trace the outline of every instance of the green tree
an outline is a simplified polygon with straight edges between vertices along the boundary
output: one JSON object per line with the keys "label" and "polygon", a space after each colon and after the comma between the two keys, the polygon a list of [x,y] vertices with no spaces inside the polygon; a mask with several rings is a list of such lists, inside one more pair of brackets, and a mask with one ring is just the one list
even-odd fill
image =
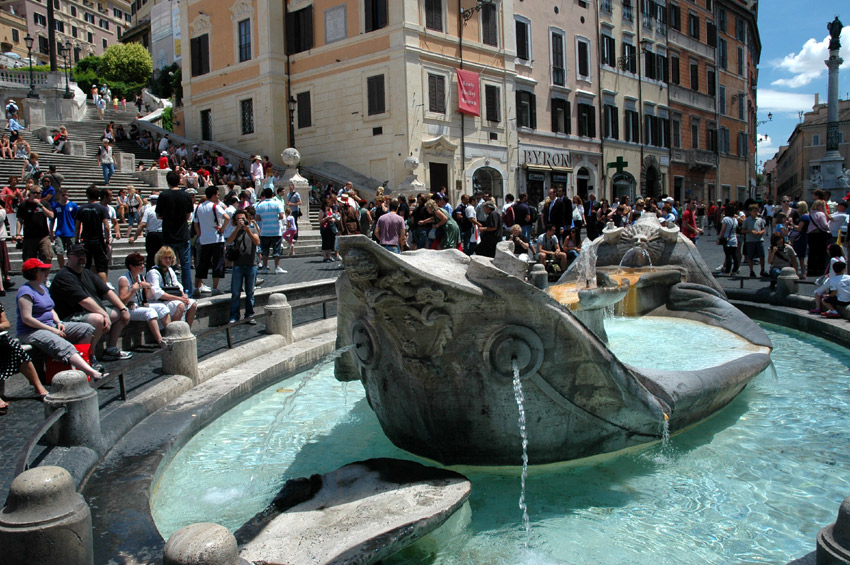
{"label": "green tree", "polygon": [[161,116],[161,124],[162,128],[170,132],[174,132],[174,126],[173,111],[171,107],[166,107],[168,108],[163,109]]}
{"label": "green tree", "polygon": [[121,81],[128,84],[138,83],[143,84],[147,83],[152,74],[153,68],[152,58],[146,49],[139,43],[129,43],[125,44],[117,43],[107,48],[100,58],[98,73],[109,81]]}

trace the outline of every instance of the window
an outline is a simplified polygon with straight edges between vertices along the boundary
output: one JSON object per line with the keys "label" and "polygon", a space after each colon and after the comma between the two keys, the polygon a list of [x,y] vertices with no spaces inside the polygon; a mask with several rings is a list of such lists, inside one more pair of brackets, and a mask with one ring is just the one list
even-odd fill
{"label": "window", "polygon": [[635,46],[629,43],[623,42],[623,54],[625,62],[625,70],[626,70],[632,73],[637,73],[637,55]]}
{"label": "window", "polygon": [[726,33],[727,29],[727,22],[726,13],[724,9],[719,9],[717,14],[718,18],[718,28],[721,33]]}
{"label": "window", "polygon": [[693,149],[700,149],[700,128],[699,119],[691,118],[690,124],[691,126],[691,144]]}
{"label": "window", "polygon": [[739,92],[737,97],[738,103],[738,120],[744,120],[745,118],[746,95],[743,92]]}
{"label": "window", "polygon": [[692,60],[690,63],[690,86],[691,90],[695,91],[699,91],[699,65],[697,61]]}
{"label": "window", "polygon": [[600,10],[605,13],[609,14],[613,14],[613,0],[600,0]]}
{"label": "window", "polygon": [[98,24],[102,29],[109,30],[109,21],[105,19],[101,18],[99,18]]}
{"label": "window", "polygon": [[71,7],[70,5],[70,14],[72,17],[76,17],[77,15],[77,11],[76,7],[72,5]]}
{"label": "window", "polygon": [[586,103],[577,103],[577,113],[578,135],[588,137],[595,137],[596,133],[595,128],[595,111],[594,106]]}
{"label": "window", "polygon": [[18,43],[20,40],[19,34],[19,30],[15,29],[12,29],[12,38],[13,42]]}
{"label": "window", "polygon": [[718,133],[716,123],[711,122],[707,124],[707,149],[713,153],[717,153],[718,149]]}
{"label": "window", "polygon": [[737,74],[740,76],[744,76],[744,51],[742,47],[737,47]]}
{"label": "window", "polygon": [[670,27],[678,31],[681,31],[681,11],[679,6],[675,4],[671,4],[669,7],[669,11]]}
{"label": "window", "polygon": [[94,24],[95,22],[95,18],[93,14],[86,12],[84,15],[84,19],[87,23]]}
{"label": "window", "polygon": [[33,20],[35,24],[42,27],[46,27],[47,23],[47,20],[45,15],[34,12],[33,15]]}
{"label": "window", "polygon": [[634,22],[634,14],[632,0],[622,0],[622,6],[623,20],[630,22]]}
{"label": "window", "polygon": [[666,54],[662,53],[658,53],[656,57],[657,64],[656,67],[656,79],[665,83],[669,83],[669,78]]}
{"label": "window", "polygon": [[240,113],[241,131],[242,135],[254,134],[254,124],[253,101],[252,99],[248,99],[240,101]]}
{"label": "window", "polygon": [[313,47],[313,5],[291,12],[286,22],[287,52],[291,54],[307,51]]}
{"label": "window", "polygon": [[647,47],[644,53],[644,75],[649,79],[656,79],[656,58],[654,53]]}
{"label": "window", "polygon": [[240,62],[249,61],[252,57],[251,32],[251,23],[250,19],[246,19],[238,22],[238,57]]}
{"label": "window", "polygon": [[730,154],[730,133],[729,129],[725,127],[721,127],[719,133],[719,138],[718,142],[719,146],[719,151],[724,154]]}
{"label": "window", "polygon": [[377,75],[367,78],[367,101],[368,105],[367,114],[371,116],[386,113],[385,98],[384,75]]}
{"label": "window", "polygon": [[708,45],[712,47],[716,47],[717,41],[717,28],[713,22],[706,22],[706,36],[707,34],[706,40]]}
{"label": "window", "polygon": [[706,10],[710,12],[713,11],[713,1],[711,0],[706,0]]}
{"label": "window", "polygon": [[819,146],[820,144],[820,135],[818,134],[813,134],[812,137],[812,145],[815,146]]}
{"label": "window", "polygon": [[726,89],[724,85],[718,85],[719,95],[719,113],[722,115],[726,115]]}
{"label": "window", "polygon": [[639,143],[640,139],[639,130],[639,115],[636,109],[627,107],[625,111],[625,140],[630,142]]}
{"label": "window", "polygon": [[207,109],[200,112],[201,134],[201,138],[208,141],[212,140],[212,121],[211,110]]}
{"label": "window", "polygon": [[590,81],[590,43],[584,39],[579,39],[577,42],[577,57],[578,73],[579,77]]}
{"label": "window", "polygon": [[566,81],[565,59],[564,52],[564,37],[563,32],[557,31],[551,31],[551,56],[552,78],[552,84],[559,86],[566,86]]}
{"label": "window", "polygon": [[297,125],[299,129],[311,127],[312,123],[311,118],[311,99],[310,92],[303,92],[296,95],[297,106]]}
{"label": "window", "polygon": [[736,39],[741,42],[746,43],[746,25],[745,21],[739,18],[736,18]]}
{"label": "window", "polygon": [[746,132],[738,132],[738,148],[737,155],[740,157],[748,157],[748,149],[747,136]]}
{"label": "window", "polygon": [[517,126],[536,129],[536,97],[532,92],[517,90],[516,95]]}
{"label": "window", "polygon": [[205,34],[191,39],[190,43],[191,63],[191,68],[192,76],[197,76],[209,73],[210,69],[209,52],[209,34]]}
{"label": "window", "polygon": [[425,0],[425,5],[426,27],[428,29],[441,32],[443,31],[442,4],[442,0]]}
{"label": "window", "polygon": [[64,26],[64,22],[58,20],[54,20],[54,24],[55,30],[64,33],[65,29]]}
{"label": "window", "polygon": [[716,96],[716,72],[712,69],[706,69],[707,77],[707,92],[709,96],[714,97]]}
{"label": "window", "polygon": [[87,42],[89,43],[93,43],[93,33],[91,32],[87,32]]}
{"label": "window", "polygon": [[105,38],[103,38],[102,41],[102,45],[103,49],[107,49],[108,45],[107,39]]}
{"label": "window", "polygon": [[650,146],[660,146],[659,119],[653,114],[651,109],[647,107],[644,117],[644,144]]}
{"label": "window", "polygon": [[552,131],[555,133],[571,134],[571,125],[570,102],[567,100],[559,98],[553,98],[551,101],[551,105]]}
{"label": "window", "polygon": [[603,134],[605,138],[614,139],[619,139],[619,134],[618,111],[615,105],[606,103],[603,108],[604,122],[603,126],[604,128]]}
{"label": "window", "polygon": [[614,68],[616,67],[616,54],[615,41],[612,36],[603,34],[601,37],[602,41],[601,64]]}
{"label": "window", "polygon": [[482,39],[483,43],[492,46],[498,46],[497,23],[497,10],[495,4],[483,4],[481,11]]}
{"label": "window", "polygon": [[528,21],[518,19],[515,21],[516,33],[517,58],[524,61],[531,61],[530,48],[530,25]]}
{"label": "window", "polygon": [[71,33],[72,37],[77,38],[78,36],[78,30],[76,26],[72,26],[71,31]]}
{"label": "window", "polygon": [[[113,7],[113,17],[117,18],[118,19],[123,19],[123,15],[121,10]],[[58,0],[57,3],[58,5]]]}
{"label": "window", "polygon": [[658,117],[658,131],[659,147],[670,148],[670,122],[665,111],[661,110]]}
{"label": "window", "polygon": [[701,39],[700,38],[700,23],[699,16],[695,14],[689,14],[688,20],[689,22],[689,36],[697,40]]}
{"label": "window", "polygon": [[49,54],[49,43],[48,38],[43,36],[38,36],[38,49],[40,53],[45,54]]}
{"label": "window", "polygon": [[429,105],[428,110],[435,113],[446,114],[445,93],[445,76],[436,74],[428,73],[428,95]]}
{"label": "window", "polygon": [[671,54],[670,59],[670,82],[674,84],[680,84],[680,60],[678,55]]}
{"label": "window", "polygon": [[365,0],[365,32],[371,32],[386,27],[388,19],[387,14],[387,0]]}
{"label": "window", "polygon": [[485,85],[485,117],[488,122],[498,123],[501,121],[500,110],[500,88],[492,85]]}
{"label": "window", "polygon": [[674,115],[672,122],[672,142],[674,148],[681,148],[681,115]]}
{"label": "window", "polygon": [[727,42],[722,37],[719,41],[719,62],[722,69],[728,69],[728,65]]}

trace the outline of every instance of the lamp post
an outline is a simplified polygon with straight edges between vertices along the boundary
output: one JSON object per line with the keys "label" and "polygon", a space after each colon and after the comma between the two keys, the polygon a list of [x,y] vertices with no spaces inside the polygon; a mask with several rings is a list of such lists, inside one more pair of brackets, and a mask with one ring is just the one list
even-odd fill
{"label": "lamp post", "polygon": [[288,100],[289,118],[289,129],[290,133],[289,138],[289,146],[293,148],[295,143],[294,128],[294,116],[297,103],[296,99],[291,95]]}
{"label": "lamp post", "polygon": [[756,124],[758,126],[765,124],[770,121],[772,121],[772,113],[769,112],[767,115],[767,120],[765,120],[757,121]]}
{"label": "lamp post", "polygon": [[63,58],[64,62],[65,80],[65,92],[63,96],[64,99],[70,99],[75,98],[69,87],[68,63],[68,59],[71,49],[71,45],[70,41],[67,41],[64,46],[61,43],[58,48],[60,54]]}
{"label": "lamp post", "polygon": [[38,99],[39,97],[35,90],[34,85],[34,80],[32,58],[32,49],[34,42],[34,38],[27,34],[24,40],[28,50],[28,55],[30,66],[30,90],[27,95],[27,98]]}

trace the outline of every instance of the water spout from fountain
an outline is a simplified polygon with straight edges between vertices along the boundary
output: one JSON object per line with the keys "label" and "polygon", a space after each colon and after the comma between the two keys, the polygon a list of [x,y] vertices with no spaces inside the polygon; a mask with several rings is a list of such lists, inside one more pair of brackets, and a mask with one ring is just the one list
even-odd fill
{"label": "water spout from fountain", "polygon": [[578,256],[575,260],[576,264],[577,279],[577,283],[580,289],[583,282],[585,289],[596,288],[596,275],[597,247],[592,245],[589,239],[585,238]]}
{"label": "water spout from fountain", "polygon": [[624,255],[619,264],[619,268],[628,267],[641,267],[646,266],[653,267],[651,257],[649,253],[644,247],[637,246],[628,250]]}
{"label": "water spout from fountain", "polygon": [[519,507],[522,511],[523,526],[526,533],[526,539],[525,546],[528,547],[528,539],[530,536],[530,521],[525,498],[526,496],[526,482],[528,470],[528,439],[524,406],[524,396],[520,376],[520,372],[516,357],[512,358],[513,380],[513,385],[514,393],[518,408],[518,422],[520,434],[522,441],[522,461],[521,484],[521,492],[519,500]]}

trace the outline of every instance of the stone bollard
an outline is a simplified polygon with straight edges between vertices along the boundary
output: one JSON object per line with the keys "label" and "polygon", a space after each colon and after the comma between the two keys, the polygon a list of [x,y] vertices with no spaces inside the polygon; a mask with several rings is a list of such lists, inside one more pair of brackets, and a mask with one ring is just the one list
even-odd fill
{"label": "stone bollard", "polygon": [[5,565],[27,565],[37,563],[41,565],[88,565],[94,563],[91,513],[85,499],[75,491],[73,481],[67,470],[55,466],[33,468],[19,475],[12,481],[6,503],[0,515],[0,561]]}
{"label": "stone bollard", "polygon": [[46,106],[46,102],[41,99],[26,98],[23,102],[23,117],[25,121],[25,125],[28,130],[33,131],[38,128],[46,126],[45,110]]}
{"label": "stone bollard", "polygon": [[168,345],[168,350],[162,355],[162,369],[165,374],[186,376],[192,380],[193,386],[199,384],[200,380],[196,339],[192,333],[189,325],[182,321],[170,323],[165,329],[164,338]]}
{"label": "stone bollard", "polygon": [[798,293],[799,288],[799,278],[796,270],[792,267],[783,267],[777,280],[776,295],[778,299],[782,300],[786,299],[789,295]]}
{"label": "stone bollard", "polygon": [[817,565],[839,565],[850,563],[850,496],[844,500],[840,506],[837,519],[834,523],[821,529],[817,536],[816,561]]}
{"label": "stone bollard", "polygon": [[195,523],[178,530],[168,540],[164,548],[163,565],[241,565],[250,563],[238,557],[238,549],[236,540],[232,533],[225,527],[214,523]]}
{"label": "stone bollard", "polygon": [[274,293],[269,296],[268,301],[265,307],[266,319],[266,330],[268,334],[283,336],[287,345],[293,342],[292,317],[292,308],[289,304],[284,293]]}
{"label": "stone bollard", "polygon": [[136,168],[135,161],[135,157],[133,154],[120,152],[116,156],[117,170],[123,172],[135,172]]}
{"label": "stone bollard", "polygon": [[532,268],[530,277],[532,284],[536,287],[540,289],[546,289],[548,286],[548,274],[546,270],[544,265],[537,263]]}
{"label": "stone bollard", "polygon": [[53,445],[87,447],[101,453],[103,445],[97,392],[90,387],[87,376],[80,371],[71,370],[58,373],[54,378],[51,386],[52,390],[45,399],[45,415],[48,416],[60,408],[65,407],[66,413],[46,434],[48,442]]}

